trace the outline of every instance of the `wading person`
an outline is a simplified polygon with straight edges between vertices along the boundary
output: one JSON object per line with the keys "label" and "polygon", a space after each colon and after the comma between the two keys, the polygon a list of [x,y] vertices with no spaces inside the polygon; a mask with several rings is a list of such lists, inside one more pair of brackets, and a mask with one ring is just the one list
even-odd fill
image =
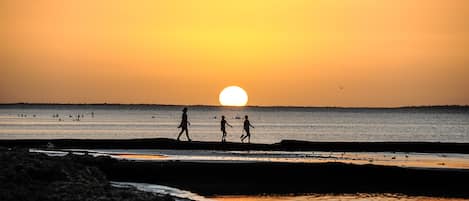
{"label": "wading person", "polygon": [[225,116],[222,116],[221,122],[221,126],[222,136],[221,142],[226,142],[226,138],[227,134],[226,129],[226,125],[231,126],[229,127],[233,127],[225,120]]}
{"label": "wading person", "polygon": [[254,128],[255,127],[251,125],[248,119],[248,115],[245,115],[245,119],[243,127],[244,127],[244,131],[246,132],[246,135],[242,134],[240,138],[242,143],[247,137],[248,139],[248,143],[250,143],[250,135],[251,137],[250,131],[250,127]]}
{"label": "wading person", "polygon": [[178,142],[180,140],[180,136],[181,136],[184,131],[186,135],[188,141],[192,141],[191,140],[189,136],[188,126],[190,126],[190,122],[188,121],[187,112],[187,108],[185,108],[181,111],[183,111],[181,122],[178,128],[182,128],[181,129],[177,138]]}

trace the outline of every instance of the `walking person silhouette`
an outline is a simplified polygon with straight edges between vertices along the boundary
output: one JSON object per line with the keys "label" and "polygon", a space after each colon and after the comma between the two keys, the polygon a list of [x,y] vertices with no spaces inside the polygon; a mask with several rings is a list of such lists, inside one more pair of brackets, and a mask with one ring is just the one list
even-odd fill
{"label": "walking person silhouette", "polygon": [[181,132],[180,130],[179,134],[177,138],[177,141],[180,141],[180,137],[184,131],[188,140],[188,141],[192,141],[189,136],[188,126],[190,126],[190,122],[188,121],[187,112],[188,109],[186,107],[182,110],[183,112],[181,122],[178,128],[181,128]]}
{"label": "walking person silhouette", "polygon": [[225,116],[222,115],[221,126],[222,135],[222,139],[221,142],[226,142],[226,138],[227,134],[226,129],[226,125],[231,126],[229,127],[233,127],[225,120]]}
{"label": "walking person silhouette", "polygon": [[255,127],[251,125],[249,120],[248,119],[248,115],[245,115],[244,128],[245,133],[246,131],[246,135],[242,134],[240,138],[242,143],[243,143],[246,138],[248,138],[248,143],[250,143],[250,135],[251,137],[250,131],[250,127],[254,128]]}

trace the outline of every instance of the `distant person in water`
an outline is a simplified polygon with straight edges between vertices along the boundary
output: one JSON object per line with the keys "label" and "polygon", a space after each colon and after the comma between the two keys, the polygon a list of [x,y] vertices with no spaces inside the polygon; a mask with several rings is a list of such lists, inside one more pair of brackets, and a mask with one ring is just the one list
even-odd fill
{"label": "distant person in water", "polygon": [[180,137],[183,132],[185,132],[186,136],[188,140],[188,141],[192,141],[191,140],[189,136],[188,130],[188,126],[190,126],[190,122],[188,121],[187,112],[187,108],[185,108],[181,111],[183,111],[181,122],[178,128],[181,128],[181,130],[177,138],[178,142],[180,139]]}
{"label": "distant person in water", "polygon": [[221,123],[222,138],[221,142],[226,142],[226,138],[227,134],[226,129],[226,125],[231,126],[229,127],[233,127],[225,120],[225,116],[222,116]]}
{"label": "distant person in water", "polygon": [[248,119],[248,117],[249,116],[245,115],[244,128],[244,132],[245,130],[246,134],[241,135],[241,142],[244,142],[245,139],[248,138],[248,143],[250,143],[250,135],[251,137],[250,131],[250,127],[254,128],[255,127],[251,125]]}

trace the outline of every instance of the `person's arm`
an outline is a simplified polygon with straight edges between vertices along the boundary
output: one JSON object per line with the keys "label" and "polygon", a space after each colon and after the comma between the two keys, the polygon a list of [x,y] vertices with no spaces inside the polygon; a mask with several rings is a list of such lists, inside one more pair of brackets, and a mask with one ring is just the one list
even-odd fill
{"label": "person's arm", "polygon": [[252,124],[249,124],[250,127],[255,128]]}
{"label": "person's arm", "polygon": [[230,125],[227,121],[226,123],[227,125],[231,127],[233,126],[231,125]]}

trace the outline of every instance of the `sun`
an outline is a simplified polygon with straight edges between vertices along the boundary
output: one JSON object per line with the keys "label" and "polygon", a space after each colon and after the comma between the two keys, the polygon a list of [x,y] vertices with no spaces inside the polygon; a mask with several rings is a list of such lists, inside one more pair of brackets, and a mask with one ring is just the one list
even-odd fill
{"label": "sun", "polygon": [[223,89],[220,94],[219,97],[220,104],[224,106],[244,106],[247,104],[248,100],[248,96],[245,90],[237,86],[230,86]]}

